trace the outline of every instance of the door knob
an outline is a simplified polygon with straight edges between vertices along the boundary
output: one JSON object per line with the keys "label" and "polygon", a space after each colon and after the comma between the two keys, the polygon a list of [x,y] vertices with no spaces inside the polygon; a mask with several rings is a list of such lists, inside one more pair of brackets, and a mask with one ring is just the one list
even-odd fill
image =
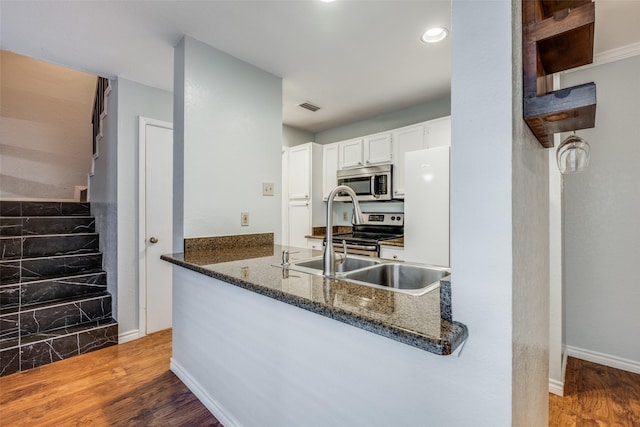
{"label": "door knob", "polygon": [[157,243],[158,241],[159,240],[155,237],[151,237],[150,239],[149,237],[149,242],[153,244]]}

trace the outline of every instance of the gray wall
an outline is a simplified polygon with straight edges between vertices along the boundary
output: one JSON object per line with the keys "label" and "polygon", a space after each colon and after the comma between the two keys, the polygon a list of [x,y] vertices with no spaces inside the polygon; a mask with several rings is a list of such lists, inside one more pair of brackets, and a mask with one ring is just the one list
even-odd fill
{"label": "gray wall", "polygon": [[[175,105],[184,115],[175,117],[175,132],[182,131],[183,135],[176,138],[176,149],[184,151],[177,156],[185,161],[183,171],[175,167],[175,180],[183,180],[178,192],[183,192],[184,238],[195,237],[274,232],[276,243],[280,240],[281,220],[282,83],[280,78],[189,37],[185,37],[176,48],[176,57],[183,70],[176,73],[184,81],[175,81],[174,87],[184,86],[184,92],[176,90]],[[275,196],[262,196],[262,182],[270,182],[275,184]],[[250,212],[250,226],[240,226],[241,212]]]}
{"label": "gray wall", "polygon": [[640,340],[637,335],[640,322],[640,281],[637,268],[640,258],[640,166],[640,132],[637,127],[640,116],[640,56],[565,74],[561,78],[564,87],[594,81],[597,86],[597,107],[595,128],[578,131],[578,135],[585,138],[591,146],[591,159],[587,170],[580,174],[564,176],[564,236],[566,295],[566,339],[569,346],[632,361],[640,367]]}
{"label": "gray wall", "polygon": [[421,104],[389,113],[380,115],[364,120],[316,133],[315,138],[315,142],[322,144],[326,144],[358,137],[405,126],[441,117],[450,115],[451,109],[451,100],[450,95],[437,100]]}
{"label": "gray wall", "polygon": [[112,295],[114,317],[118,319],[118,297],[117,286],[118,282],[117,259],[118,248],[117,231],[117,192],[118,178],[117,174],[118,166],[118,80],[110,80],[111,90],[105,99],[107,114],[103,121],[103,137],[97,144],[98,157],[94,161],[94,174],[89,180],[88,198],[91,205],[91,210],[96,219],[96,230],[100,236],[99,243],[103,258],[103,267],[107,273],[108,282],[108,290]]}
{"label": "gray wall", "polygon": [[170,122],[172,121],[173,97],[171,93],[124,79],[118,79],[118,173],[117,194],[118,205],[117,209],[118,237],[118,321],[121,334],[139,330],[138,274],[138,193],[139,137],[138,122],[139,116]]}
{"label": "gray wall", "polygon": [[297,145],[309,142],[315,142],[315,136],[313,133],[290,126],[283,125],[282,129],[283,133],[283,145],[287,147],[291,147]]}
{"label": "gray wall", "polygon": [[108,114],[105,121],[105,136],[99,145],[99,157],[96,161],[94,175],[91,180],[90,199],[100,237],[101,250],[104,255],[104,266],[108,274],[109,289],[114,297],[114,312],[119,324],[120,335],[137,333],[139,326],[138,275],[138,158],[138,116],[171,122],[172,118],[172,93],[120,78],[116,81],[111,81],[112,89],[107,99]]}

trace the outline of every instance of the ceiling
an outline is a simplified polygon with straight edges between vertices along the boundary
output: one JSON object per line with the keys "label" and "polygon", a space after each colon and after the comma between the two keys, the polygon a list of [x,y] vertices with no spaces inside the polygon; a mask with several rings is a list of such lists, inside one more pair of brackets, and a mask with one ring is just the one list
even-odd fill
{"label": "ceiling", "polygon": [[[338,0],[328,4],[316,0],[260,1],[57,1],[3,0],[0,4],[0,47],[5,50],[67,66],[75,69],[109,77],[118,76],[141,83],[171,91],[173,84],[173,47],[186,34],[283,78],[283,123],[314,133],[445,96],[450,92],[451,37],[438,44],[424,44],[419,40],[423,31],[432,26],[445,26],[451,30],[450,1],[425,0],[401,1]],[[640,1],[616,0],[597,0],[596,6],[595,54],[640,42]],[[309,102],[322,108],[314,113],[296,106],[302,102]]]}

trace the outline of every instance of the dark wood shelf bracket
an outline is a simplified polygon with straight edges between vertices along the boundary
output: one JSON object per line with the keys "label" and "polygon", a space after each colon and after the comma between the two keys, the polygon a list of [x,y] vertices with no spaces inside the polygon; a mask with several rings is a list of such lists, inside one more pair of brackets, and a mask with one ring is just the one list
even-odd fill
{"label": "dark wood shelf bracket", "polygon": [[544,148],[553,148],[553,133],[562,132],[595,127],[596,95],[595,82],[555,91],[547,90],[551,85],[550,78],[552,74],[591,63],[593,62],[593,48],[595,17],[594,3],[589,0],[522,0],[523,9],[523,79],[524,119]]}

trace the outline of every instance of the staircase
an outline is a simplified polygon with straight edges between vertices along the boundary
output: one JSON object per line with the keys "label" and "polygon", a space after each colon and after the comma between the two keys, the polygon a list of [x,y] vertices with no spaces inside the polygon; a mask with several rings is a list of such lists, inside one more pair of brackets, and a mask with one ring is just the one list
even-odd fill
{"label": "staircase", "polygon": [[99,236],[95,232],[95,220],[90,215],[90,207],[88,203],[0,201],[0,377],[117,344],[118,338],[118,324],[112,317],[112,298],[107,289],[107,277],[102,268],[102,256],[98,248]]}

